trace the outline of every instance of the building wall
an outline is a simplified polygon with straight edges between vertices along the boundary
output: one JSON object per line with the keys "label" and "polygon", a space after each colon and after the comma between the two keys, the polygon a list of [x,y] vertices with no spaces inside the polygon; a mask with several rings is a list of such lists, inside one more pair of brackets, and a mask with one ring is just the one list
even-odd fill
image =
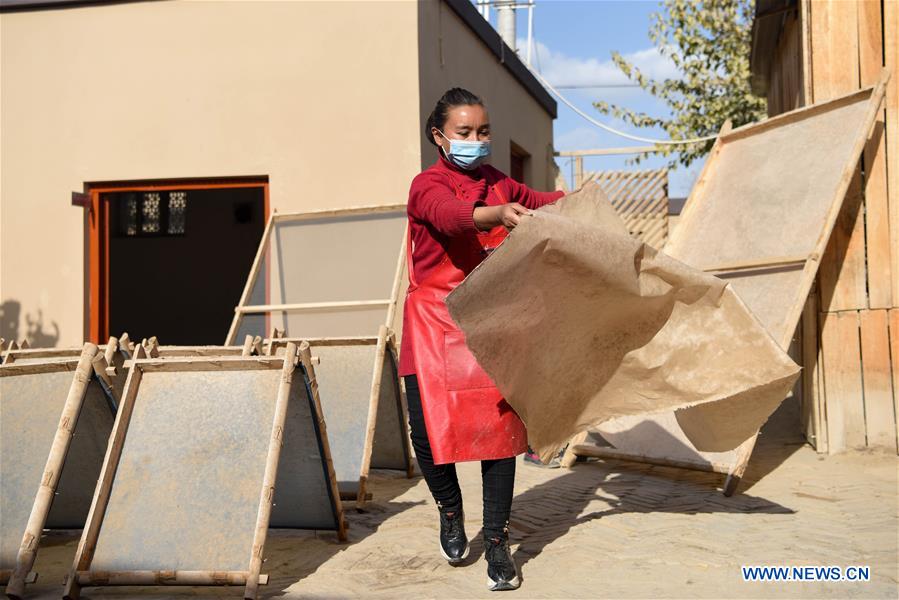
{"label": "building wall", "polygon": [[[78,345],[84,340],[86,303],[85,274],[86,231],[84,209],[70,206],[70,193],[96,181],[268,175],[272,208],[280,212],[405,201],[409,181],[422,167],[418,59],[418,13],[415,2],[139,2],[0,14],[0,128],[3,132],[0,150],[0,300],[4,307],[4,330],[8,337],[25,338],[28,320],[42,319],[48,345]],[[480,86],[504,108],[515,93]],[[455,56],[472,53],[465,43],[453,42]],[[497,128],[507,140],[510,126],[500,118]],[[472,87],[498,76],[481,74]],[[524,138],[523,145],[534,147],[533,137]]]}
{"label": "building wall", "polygon": [[776,51],[776,57],[772,64],[767,93],[767,107],[769,116],[783,113],[804,106],[806,102],[803,76],[804,72],[802,45],[801,24],[799,13],[788,13],[785,17],[784,27]]}
{"label": "building wall", "polygon": [[556,170],[552,157],[552,135],[553,119],[539,103],[524,89],[481,41],[444,2],[425,1],[418,4],[419,19],[420,93],[419,121],[422,169],[437,160],[437,150],[424,136],[424,123],[440,96],[450,87],[463,87],[481,96],[487,105],[491,122],[493,151],[491,162],[495,167],[508,174],[510,169],[511,141],[531,155],[525,165],[525,182],[536,189],[546,191],[555,189]]}
{"label": "building wall", "polygon": [[884,67],[891,73],[884,104],[847,193],[819,268],[816,289],[809,298],[802,320],[803,366],[802,416],[807,437],[820,452],[837,452],[852,448],[877,447],[899,450],[899,429],[896,418],[899,408],[899,176],[899,75],[895,66],[899,55],[896,39],[899,31],[899,2],[823,0],[800,0],[797,13],[786,18],[767,78],[769,114],[773,116],[804,105],[824,102],[876,84]]}

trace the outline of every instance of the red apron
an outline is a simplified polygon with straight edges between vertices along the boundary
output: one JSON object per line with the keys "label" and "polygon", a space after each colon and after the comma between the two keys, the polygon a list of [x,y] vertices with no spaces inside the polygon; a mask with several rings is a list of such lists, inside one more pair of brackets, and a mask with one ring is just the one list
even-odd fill
{"label": "red apron", "polygon": [[[508,233],[503,226],[498,226],[491,231],[452,239],[441,261],[422,282],[416,282],[413,268],[411,235],[407,247],[407,263],[410,282],[405,302],[404,318],[409,320],[407,334],[412,337],[412,353],[421,395],[421,403],[434,463],[440,464],[511,457],[527,451],[526,428],[466,346],[464,336],[450,316],[444,299],[490,251],[501,243]],[[457,198],[462,198],[461,190],[453,180]],[[505,202],[500,192],[494,185],[494,191]]]}

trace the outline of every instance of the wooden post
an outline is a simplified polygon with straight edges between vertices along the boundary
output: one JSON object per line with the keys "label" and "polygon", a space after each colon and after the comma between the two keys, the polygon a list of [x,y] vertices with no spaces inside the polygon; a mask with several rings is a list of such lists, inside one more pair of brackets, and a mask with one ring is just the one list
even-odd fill
{"label": "wooden post", "polygon": [[346,309],[353,309],[361,307],[376,307],[380,306],[389,307],[391,303],[391,299],[376,299],[374,300],[350,301],[336,301],[305,303],[254,305],[240,306],[235,308],[235,312],[245,314],[283,311],[288,312],[312,311],[324,309],[333,309],[337,310]]}
{"label": "wooden post", "polygon": [[602,447],[588,444],[574,446],[572,456],[583,456],[607,459],[633,461],[663,466],[718,473],[728,473],[732,465],[718,462],[704,462],[673,459],[635,454],[611,448]]}
{"label": "wooden post", "polygon": [[385,325],[392,330],[395,329],[394,322],[402,281],[402,276],[407,259],[407,246],[409,242],[409,226],[407,222],[404,231],[403,239],[397,261],[392,288]]}
{"label": "wooden post", "polygon": [[575,165],[574,185],[575,189],[579,189],[583,185],[584,181],[583,160],[583,156],[574,157]]}
{"label": "wooden post", "polygon": [[827,312],[834,312],[844,310],[858,310],[867,306],[864,231],[864,210],[861,169],[857,166],[851,179],[840,211],[836,219],[820,266],[819,277],[822,302],[822,309]]}
{"label": "wooden post", "polygon": [[263,560],[264,548],[269,524],[281,450],[283,443],[287,412],[292,382],[298,358],[297,347],[294,343],[288,343],[285,353],[274,413],[271,437],[266,462],[254,536],[244,596],[245,600],[255,600],[258,594],[259,577]]}
{"label": "wooden post", "polygon": [[[108,504],[116,467],[119,461],[142,373],[139,363],[133,363],[129,370],[125,385],[125,390],[113,426],[101,471],[101,476],[97,483],[91,505],[71,569],[66,579],[63,596],[67,600],[78,600],[81,587],[78,580],[78,572],[86,570],[90,565],[96,546],[104,514]],[[135,347],[134,360],[147,357],[144,346],[140,344]]]}
{"label": "wooden post", "polygon": [[130,339],[129,333],[125,332],[118,338],[119,346],[124,352],[131,353],[134,351],[133,343]]}
{"label": "wooden post", "polygon": [[16,566],[11,575],[6,591],[7,595],[12,598],[21,598],[24,593],[25,580],[34,564],[38,547],[42,533],[57,487],[91,377],[93,360],[98,351],[98,347],[91,343],[86,343],[82,350],[51,447],[44,471],[26,527],[16,560]]}
{"label": "wooden post", "polygon": [[[207,586],[216,585],[241,586],[246,585],[248,578],[248,571],[171,571],[147,570],[145,571],[124,571],[102,572],[82,571],[77,574],[79,586],[149,586],[164,585]],[[258,584],[266,585],[269,579],[268,575],[259,575]]]}
{"label": "wooden post", "polygon": [[323,413],[318,384],[313,364],[309,342],[303,341],[299,347],[299,359],[303,366],[308,381],[311,397],[310,399],[315,412],[314,417],[322,443],[323,458],[327,467],[330,484],[330,495],[334,499],[335,517],[337,524],[337,533],[339,541],[347,541],[346,527],[340,493],[331,453],[326,424]]}
{"label": "wooden post", "polygon": [[728,473],[724,483],[723,494],[727,497],[733,496],[741,482],[747,468],[749,459],[754,449],[758,434],[756,433],[737,448],[734,462]]}
{"label": "wooden post", "polygon": [[365,503],[367,482],[370,466],[379,403],[383,366],[385,358],[388,328],[383,324],[379,329],[375,360],[374,362],[369,405],[369,410],[363,452],[359,492],[357,499],[357,508],[362,508]]}
{"label": "wooden post", "polygon": [[[246,305],[259,272],[260,267],[267,248],[271,232],[273,228],[276,215],[273,213],[269,218],[267,222],[248,277],[238,303],[238,308]],[[225,341],[225,345],[231,345],[234,343],[240,323],[242,319],[242,313],[235,311],[230,328]]]}
{"label": "wooden post", "polygon": [[[408,429],[409,418],[407,397],[406,396],[405,383],[402,377],[397,377],[397,384],[400,397],[401,419],[401,427],[403,438],[403,442],[407,459],[407,478],[412,478],[414,475],[414,462],[412,458],[412,451],[411,440]],[[396,347],[396,341],[394,332],[390,331],[387,338],[387,351],[391,353],[393,359],[394,365],[398,365],[398,355]]]}
{"label": "wooden post", "polygon": [[116,376],[116,370],[113,361],[115,353],[118,349],[118,340],[114,337],[110,337],[105,349],[103,353],[98,352],[94,357],[92,361],[93,372],[101,379],[108,389],[113,389],[113,384],[112,377]]}
{"label": "wooden post", "polygon": [[817,379],[819,375],[818,358],[818,351],[819,347],[817,297],[814,289],[808,296],[801,323],[802,335],[802,419],[805,425],[804,432],[807,439],[818,453],[826,452],[826,434],[822,433],[825,429],[823,406],[823,397],[819,388]]}
{"label": "wooden post", "polygon": [[566,449],[560,462],[560,466],[564,468],[571,468],[576,462],[577,458],[576,449],[586,441],[588,437],[588,431],[583,431],[583,432],[576,434],[570,441]]}
{"label": "wooden post", "polygon": [[261,355],[260,349],[262,342],[262,338],[258,336],[254,337],[248,333],[243,341],[243,345],[240,349],[240,356],[251,356],[254,354]]}

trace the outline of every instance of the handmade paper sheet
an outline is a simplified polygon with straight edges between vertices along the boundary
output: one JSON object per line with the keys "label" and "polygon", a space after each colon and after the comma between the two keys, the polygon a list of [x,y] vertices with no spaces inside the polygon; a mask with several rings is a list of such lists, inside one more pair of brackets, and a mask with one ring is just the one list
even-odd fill
{"label": "handmade paper sheet", "polygon": [[529,443],[546,462],[576,433],[617,417],[675,411],[678,422],[697,450],[715,452],[733,449],[756,433],[790,390],[800,371],[725,281],[687,266],[630,237],[600,188],[591,185],[525,217],[509,236],[446,300],[451,314],[465,334],[469,348],[528,427]]}

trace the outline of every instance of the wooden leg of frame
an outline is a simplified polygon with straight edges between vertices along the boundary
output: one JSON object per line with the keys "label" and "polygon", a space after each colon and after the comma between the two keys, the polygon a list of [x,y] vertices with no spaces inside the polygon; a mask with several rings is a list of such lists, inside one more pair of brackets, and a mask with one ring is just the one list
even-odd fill
{"label": "wooden leg of frame", "polygon": [[566,449],[560,462],[560,466],[566,468],[571,468],[575,463],[577,459],[577,455],[573,452],[576,445],[583,444],[586,440],[588,436],[588,431],[584,431],[577,434],[571,439],[567,448]]}
{"label": "wooden leg of frame", "polygon": [[71,573],[66,575],[63,597],[64,600],[79,600],[80,596],[81,586],[77,580],[77,574]]}
{"label": "wooden leg of frame", "polygon": [[724,485],[723,494],[728,497],[732,496],[737,489],[742,479],[747,467],[759,433],[756,433],[737,448],[735,460],[730,472],[728,474]]}
{"label": "wooden leg of frame", "polygon": [[252,350],[253,342],[253,336],[247,334],[244,340],[241,351],[241,356],[250,356]]}
{"label": "wooden leg of frame", "polygon": [[134,349],[134,345],[130,339],[128,332],[123,332],[118,341],[120,348],[124,351],[129,353],[133,353]]}
{"label": "wooden leg of frame", "polygon": [[98,352],[98,346],[87,342],[83,348],[48,457],[41,482],[37,492],[16,559],[16,565],[11,575],[6,591],[8,596],[14,598],[24,595],[25,581],[34,564],[41,536],[55,493],[87,389],[91,379],[92,363]]}
{"label": "wooden leg of frame", "polygon": [[244,596],[247,600],[255,600],[258,594],[259,579],[261,570],[266,539],[274,497],[278,466],[283,442],[290,392],[298,360],[298,347],[292,343],[288,343],[285,354],[275,407],[273,422],[257,515],[257,519]]}
{"label": "wooden leg of frame", "polygon": [[327,432],[327,428],[322,409],[319,389],[312,361],[311,351],[308,343],[304,342],[299,346],[299,356],[307,375],[312,396],[311,400],[314,408],[319,431],[321,437],[323,457],[328,471],[331,488],[331,494],[334,498],[334,506],[337,523],[337,536],[340,541],[347,541],[347,526],[343,511],[343,498],[340,493],[332,458]]}
{"label": "wooden leg of frame", "polygon": [[375,359],[372,374],[372,384],[370,391],[369,409],[360,476],[360,486],[357,498],[357,508],[363,508],[366,502],[366,485],[369,473],[375,433],[380,396],[382,374],[387,348],[388,327],[382,325],[379,330]]}
{"label": "wooden leg of frame", "polygon": [[[407,459],[407,465],[406,472],[407,478],[412,478],[415,474],[415,470],[411,440],[408,423],[409,423],[408,405],[405,386],[405,383],[402,377],[397,377],[396,386],[397,384],[400,397],[401,429],[403,437],[403,442]],[[391,352],[394,364],[398,367],[398,354],[396,346],[396,339],[394,331],[389,331],[387,340],[389,353]]]}
{"label": "wooden leg of frame", "polygon": [[[143,372],[140,367],[132,366],[128,373],[123,396],[118,409],[104,458],[103,466],[95,488],[93,499],[75,555],[72,567],[65,581],[64,596],[65,600],[78,600],[81,587],[78,580],[78,572],[89,570],[113,483],[115,470],[121,455],[137,392]],[[138,360],[146,357],[145,347],[141,344],[135,347],[133,359]]]}

